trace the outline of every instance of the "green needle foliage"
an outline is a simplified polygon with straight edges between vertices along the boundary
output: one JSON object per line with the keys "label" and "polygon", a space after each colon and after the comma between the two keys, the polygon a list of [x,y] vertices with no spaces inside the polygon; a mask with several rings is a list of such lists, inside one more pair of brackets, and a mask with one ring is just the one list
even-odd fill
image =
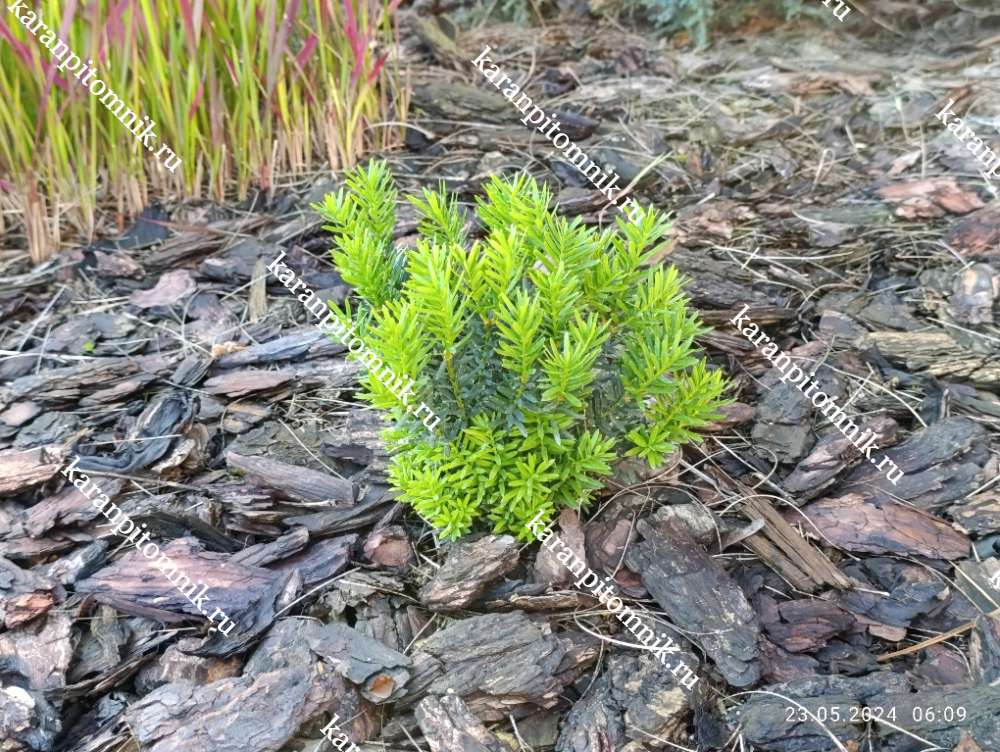
{"label": "green needle foliage", "polygon": [[656,210],[644,210],[634,223],[618,218],[616,227],[601,232],[552,213],[548,189],[527,177],[491,180],[477,210],[485,229],[482,239],[469,239],[458,204],[441,189],[410,198],[420,217],[418,247],[405,255],[392,244],[396,191],[386,165],[375,161],[348,174],[346,188],[315,205],[334,234],[333,258],[342,275],[360,293],[359,333],[397,375],[415,379],[414,393],[442,419],[436,432],[429,431],[371,371],[365,378],[366,398],[395,419],[387,434],[393,453],[389,476],[403,498],[448,539],[463,535],[485,516],[496,530],[526,536],[524,525],[542,512],[547,520],[561,508],[585,505],[620,454],[639,457],[655,467],[680,444],[697,439],[695,430],[715,418],[726,384],[721,372],[708,370],[693,341],[706,330],[687,307],[678,270],[647,265],[670,226]]}

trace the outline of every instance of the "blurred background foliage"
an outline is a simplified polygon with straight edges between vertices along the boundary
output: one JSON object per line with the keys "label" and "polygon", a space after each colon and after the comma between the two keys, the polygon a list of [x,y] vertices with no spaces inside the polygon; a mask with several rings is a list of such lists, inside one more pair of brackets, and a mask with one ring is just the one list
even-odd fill
{"label": "blurred background foliage", "polygon": [[[779,23],[799,18],[827,22],[838,0],[825,7],[822,0],[415,0],[456,10],[460,22],[477,24],[492,19],[523,24],[551,19],[561,13],[607,18],[645,30],[654,29],[662,34],[679,35],[681,42],[687,39],[701,48],[710,42],[712,33],[737,31],[754,22]],[[995,18],[1000,12],[1000,0],[844,0],[857,15],[868,16],[872,23],[854,32],[863,34],[885,30],[900,32],[933,22],[942,17],[959,11],[980,19]]]}
{"label": "blurred background foliage", "polygon": [[175,173],[167,172],[102,103],[74,78],[56,70],[50,52],[6,9],[0,15],[0,175],[0,209],[23,224],[34,260],[46,258],[67,234],[92,238],[100,206],[115,206],[119,222],[141,211],[153,197],[176,196],[244,199],[251,187],[270,189],[276,176],[316,169],[318,163],[336,169],[352,166],[366,150],[390,148],[400,137],[399,123],[406,118],[407,98],[391,45],[399,38],[394,15],[398,0],[60,0],[44,0],[29,5],[82,59],[92,58],[99,78],[139,116],[150,115],[159,142],[168,145],[183,161]]}

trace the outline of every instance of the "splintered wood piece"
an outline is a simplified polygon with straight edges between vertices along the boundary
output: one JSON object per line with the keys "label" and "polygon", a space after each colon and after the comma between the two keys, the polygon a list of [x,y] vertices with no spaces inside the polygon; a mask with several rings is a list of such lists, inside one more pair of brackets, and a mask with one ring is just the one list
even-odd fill
{"label": "splintered wood piece", "polygon": [[[799,568],[773,544],[763,532],[748,536],[745,540],[745,545],[798,590],[805,592],[814,592],[817,588],[817,584],[806,572]],[[762,518],[757,518],[759,522],[763,523]]]}
{"label": "splintered wood piece", "polygon": [[357,488],[354,483],[325,473],[263,457],[241,455],[231,451],[226,455],[229,465],[243,471],[265,486],[280,492],[295,500],[306,502],[335,501],[346,501],[353,504],[357,497]]}
{"label": "splintered wood piece", "polygon": [[800,589],[806,592],[815,592],[820,586],[827,585],[842,589],[850,587],[850,580],[836,568],[828,558],[800,535],[774,508],[768,499],[751,494],[744,499],[743,511],[751,520],[759,518],[765,521],[763,530],[747,539],[748,545],[779,572],[786,575]]}
{"label": "splintered wood piece", "polygon": [[506,752],[507,748],[499,742],[471,712],[461,699],[453,695],[440,698],[428,697],[417,706],[415,713],[417,721],[432,752]]}
{"label": "splintered wood piece", "polygon": [[267,309],[267,299],[266,292],[267,272],[265,260],[260,256],[255,263],[252,281],[248,298],[248,317],[251,322],[256,323],[266,315]]}

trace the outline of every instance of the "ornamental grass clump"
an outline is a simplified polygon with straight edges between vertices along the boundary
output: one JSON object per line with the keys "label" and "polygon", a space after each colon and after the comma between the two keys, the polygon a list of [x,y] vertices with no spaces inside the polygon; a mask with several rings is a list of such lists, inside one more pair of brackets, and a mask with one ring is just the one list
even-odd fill
{"label": "ornamental grass clump", "polygon": [[[24,230],[33,260],[43,261],[69,233],[91,238],[101,226],[102,209],[111,209],[122,223],[158,198],[181,196],[240,201],[287,179],[287,173],[313,171],[325,161],[334,170],[354,165],[367,150],[388,148],[402,139],[394,123],[405,119],[408,100],[393,48],[399,43],[396,13],[400,0],[188,0],[161,3],[151,0],[27,1],[0,5],[0,237],[4,237],[6,216],[15,219],[13,230]],[[139,122],[153,122],[160,143],[168,144],[180,159],[180,168],[169,173],[129,132],[131,112]],[[68,50],[95,70],[93,76],[78,78],[63,64]],[[28,31],[43,21],[64,44],[44,43],[46,33]]]}
{"label": "ornamental grass clump", "polygon": [[385,163],[373,162],[348,174],[345,188],[316,205],[334,235],[333,259],[344,280],[354,286],[362,301],[353,318],[367,344],[396,374],[414,379],[416,396],[442,419],[434,433],[412,416],[370,368],[364,378],[366,400],[389,413],[395,425],[385,433],[393,453],[388,476],[403,498],[446,538],[460,537],[486,518],[496,531],[528,536],[524,525],[542,512],[546,520],[563,508],[577,508],[586,503],[620,456],[640,457],[655,467],[680,444],[697,439],[696,429],[716,417],[726,383],[721,372],[708,370],[693,341],[706,330],[687,306],[678,270],[650,263],[670,225],[657,210],[639,210],[632,222],[618,218],[615,228],[599,231],[551,212],[549,190],[528,177],[491,180],[477,206],[483,237],[471,239],[456,201],[441,189],[410,198],[418,213],[420,240],[407,253],[393,246],[396,190]]}

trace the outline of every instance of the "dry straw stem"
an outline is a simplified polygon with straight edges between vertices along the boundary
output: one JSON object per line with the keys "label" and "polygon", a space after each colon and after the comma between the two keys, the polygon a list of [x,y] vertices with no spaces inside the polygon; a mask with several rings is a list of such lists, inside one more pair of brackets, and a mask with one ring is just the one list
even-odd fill
{"label": "dry straw stem", "polygon": [[80,236],[92,237],[99,223],[98,208],[114,206],[120,226],[126,216],[137,214],[154,195],[245,199],[252,185],[267,190],[279,172],[302,172],[319,159],[335,170],[354,164],[368,150],[389,148],[400,141],[399,127],[368,127],[378,122],[405,122],[405,96],[400,87],[398,65],[389,47],[398,41],[394,18],[398,0],[179,0],[176,5],[143,0],[96,0],[87,4],[41,0],[36,12],[82,60],[92,59],[97,75],[139,118],[150,116],[159,143],[166,144],[183,160],[173,174],[162,167],[103,103],[74,76],[56,71],[50,51],[4,8],[0,14],[0,99],[17,105],[0,108],[0,211],[17,220],[36,262],[49,256],[67,229]]}

